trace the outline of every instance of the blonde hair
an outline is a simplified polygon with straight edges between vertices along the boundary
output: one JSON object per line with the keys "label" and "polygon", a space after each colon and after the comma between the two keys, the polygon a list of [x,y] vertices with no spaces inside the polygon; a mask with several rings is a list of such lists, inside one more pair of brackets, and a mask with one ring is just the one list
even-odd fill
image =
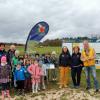
{"label": "blonde hair", "polygon": [[16,50],[15,52],[15,56],[17,53],[19,55],[20,54],[19,50]]}
{"label": "blonde hair", "polygon": [[74,46],[73,49],[73,53],[75,50],[75,48],[77,48],[79,53],[80,49],[79,46]]}
{"label": "blonde hair", "polygon": [[12,49],[16,49],[15,45],[11,45],[10,48],[10,49],[14,48]]}

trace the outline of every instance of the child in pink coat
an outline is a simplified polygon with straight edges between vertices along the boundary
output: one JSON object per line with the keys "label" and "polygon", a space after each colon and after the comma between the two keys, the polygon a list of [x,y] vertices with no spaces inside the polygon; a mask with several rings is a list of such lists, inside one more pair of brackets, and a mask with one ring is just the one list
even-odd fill
{"label": "child in pink coat", "polygon": [[43,74],[41,67],[39,65],[38,61],[36,59],[34,62],[34,64],[33,64],[28,67],[28,71],[31,75],[32,81],[32,91],[33,93],[37,93],[38,91],[39,84],[41,79],[41,77]]}

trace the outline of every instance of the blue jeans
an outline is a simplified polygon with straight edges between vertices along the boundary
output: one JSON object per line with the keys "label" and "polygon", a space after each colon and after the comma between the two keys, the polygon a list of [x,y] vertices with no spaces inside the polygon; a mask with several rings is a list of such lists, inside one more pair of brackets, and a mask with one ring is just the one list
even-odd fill
{"label": "blue jeans", "polygon": [[87,87],[89,87],[90,89],[91,85],[90,78],[90,74],[92,74],[94,81],[94,85],[96,89],[99,89],[98,82],[96,76],[96,70],[95,66],[90,66],[88,67],[84,67],[85,73],[86,75]]}

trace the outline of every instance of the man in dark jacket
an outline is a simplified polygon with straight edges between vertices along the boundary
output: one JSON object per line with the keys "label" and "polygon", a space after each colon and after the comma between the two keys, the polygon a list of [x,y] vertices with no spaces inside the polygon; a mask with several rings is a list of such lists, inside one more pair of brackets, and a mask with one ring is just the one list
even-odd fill
{"label": "man in dark jacket", "polygon": [[6,44],[2,43],[0,45],[0,60],[1,62],[1,57],[4,56],[8,55],[7,54],[7,52],[5,50],[5,45]]}

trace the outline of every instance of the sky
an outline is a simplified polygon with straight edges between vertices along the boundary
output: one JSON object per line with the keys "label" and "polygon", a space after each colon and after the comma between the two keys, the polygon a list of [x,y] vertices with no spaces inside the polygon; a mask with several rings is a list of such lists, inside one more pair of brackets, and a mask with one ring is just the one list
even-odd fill
{"label": "sky", "polygon": [[46,40],[47,39],[52,39],[66,37],[67,37],[88,36],[92,34],[100,34],[100,0],[0,0],[0,42],[10,42],[25,43],[25,42],[30,31],[33,26],[37,23],[41,21],[45,21],[49,24],[50,28],[49,33],[44,37],[42,41]]}

